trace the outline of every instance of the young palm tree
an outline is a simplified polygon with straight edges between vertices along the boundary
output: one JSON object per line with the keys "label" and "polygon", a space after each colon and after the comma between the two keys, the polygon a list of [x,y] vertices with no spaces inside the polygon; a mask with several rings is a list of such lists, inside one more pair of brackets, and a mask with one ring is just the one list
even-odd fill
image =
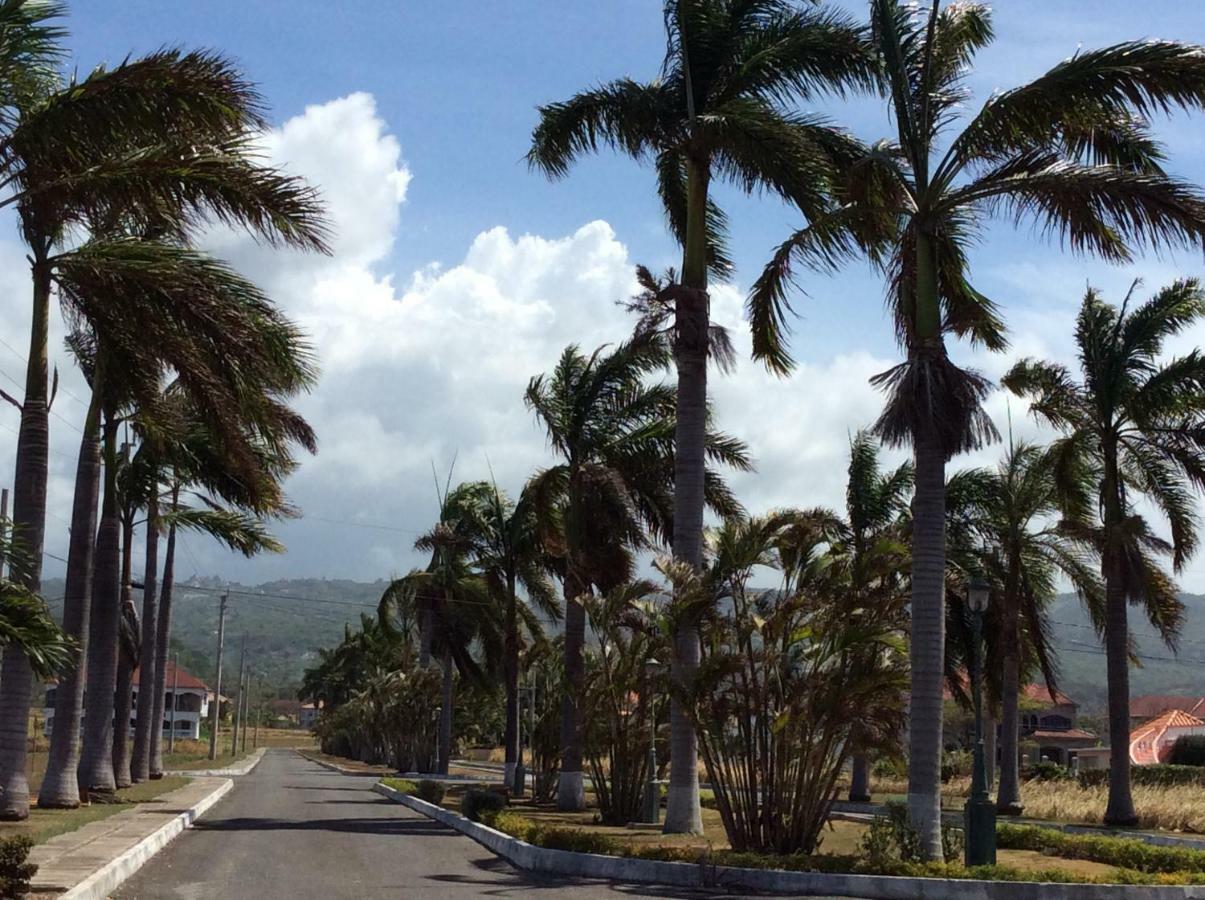
{"label": "young palm tree", "polygon": [[[997,597],[993,605],[995,659],[1001,670],[1000,697],[1001,710],[1000,769],[996,806],[1001,813],[1019,816],[1021,809],[1019,766],[1019,703],[1023,672],[1037,668],[1053,691],[1056,682],[1054,655],[1046,612],[1057,593],[1059,575],[1068,578],[1090,610],[1098,610],[1103,600],[1098,578],[1091,569],[1090,548],[1075,538],[1070,523],[1059,520],[1060,496],[1048,453],[1032,444],[1013,444],[996,469],[961,472],[950,478],[949,497],[969,522],[973,541],[980,545],[973,564],[992,584]],[[956,496],[966,497],[966,503],[953,500]]]}
{"label": "young palm tree", "polygon": [[[181,209],[185,220],[208,211],[223,221],[245,225],[269,240],[317,249],[324,247],[318,207],[312,194],[297,181],[256,165],[251,158],[254,134],[264,126],[258,96],[225,59],[213,54],[164,51],[105,70],[56,91],[59,29],[52,24],[62,7],[51,3],[13,2],[0,6],[0,23],[7,35],[0,56],[0,138],[8,150],[0,167],[7,193],[0,205],[19,209],[23,236],[29,246],[33,278],[32,327],[15,471],[14,519],[39,561],[44,537],[48,442],[48,319],[54,275],[51,254],[68,226],[123,217],[133,222],[159,218],[163,209]],[[28,664],[15,652],[6,653],[0,680],[0,819],[28,816],[25,721],[31,697],[32,679]],[[28,570],[27,587],[38,589],[41,571],[39,562]]]}
{"label": "young palm tree", "polygon": [[[511,502],[495,483],[487,502],[482,523],[487,529],[478,544],[476,563],[497,603],[504,611],[504,660],[506,719],[504,736],[505,756],[505,785],[515,783],[515,770],[520,757],[519,708],[520,647],[524,629],[538,639],[540,632],[539,624],[534,615],[536,609],[552,619],[560,619],[561,612],[550,577],[551,560],[542,540],[539,519],[531,491],[525,490],[516,502]],[[518,596],[519,586],[526,592],[528,603],[521,602]]]}
{"label": "young palm tree", "polygon": [[[860,431],[851,439],[846,494],[846,521],[830,552],[839,566],[852,610],[877,605],[887,620],[888,609],[895,609],[897,622],[903,626],[906,585],[902,572],[908,562],[905,527],[909,498],[913,485],[913,468],[908,462],[886,473],[880,469],[878,444],[866,431]],[[852,757],[850,801],[870,801],[869,758],[861,748],[856,748]]]}
{"label": "young palm tree", "polygon": [[[668,224],[683,249],[682,280],[667,296],[673,307],[678,410],[674,483],[674,556],[698,569],[701,565],[706,451],[708,324],[708,269],[724,277],[729,268],[723,246],[724,216],[709,196],[712,179],[728,180],[746,193],[764,189],[796,204],[809,218],[828,207],[826,187],[832,166],[858,155],[858,144],[823,121],[793,112],[786,103],[869,83],[871,67],[859,27],[843,15],[782,0],[665,0],[666,53],[659,78],[647,83],[623,78],[542,108],[528,158],[532,165],[552,177],[563,177],[577,157],[604,145],[653,164]],[[675,700],[671,712],[673,734],[667,832],[701,832],[696,750],[692,727]],[[698,638],[687,625],[678,639],[674,665],[680,685],[690,680],[698,661]]]}
{"label": "young palm tree", "polygon": [[[1104,621],[1098,621],[1107,654],[1109,725],[1111,739],[1109,799],[1104,822],[1113,825],[1133,825],[1137,821],[1130,788],[1128,602],[1140,605],[1173,648],[1183,610],[1174,582],[1161,568],[1158,559],[1167,555],[1178,572],[1197,549],[1198,525],[1192,494],[1205,486],[1205,357],[1197,350],[1162,363],[1159,358],[1166,340],[1205,319],[1205,293],[1196,279],[1184,279],[1168,286],[1131,310],[1133,288],[1120,309],[1105,302],[1093,289],[1087,292],[1077,321],[1076,336],[1082,381],[1060,364],[1030,360],[1019,362],[1003,379],[1008,389],[1030,398],[1032,414],[1063,432],[1051,447],[1052,469],[1068,513],[1075,519],[1094,513],[1100,524],[1082,535],[1093,540],[1101,556],[1105,590]],[[1170,524],[1171,541],[1157,537],[1134,505],[1145,498]]]}
{"label": "young palm tree", "polygon": [[764,325],[755,334],[755,354],[777,369],[791,364],[781,338],[792,259],[825,268],[863,251],[888,273],[888,300],[908,361],[875,379],[890,395],[876,430],[891,444],[912,444],[916,469],[912,553],[912,645],[908,808],[927,856],[940,859],[940,773],[945,566],[944,465],[954,455],[996,436],[979,403],[988,385],[978,374],[956,367],[946,354],[945,335],[954,334],[998,351],[1006,342],[994,303],[970,284],[968,252],[986,218],[998,214],[1063,236],[1074,249],[1117,261],[1130,259],[1135,244],[1199,246],[1205,234],[1205,200],[1194,188],[1162,171],[1163,151],[1147,130],[1146,117],[1159,111],[1205,106],[1205,52],[1176,42],[1131,42],[1074,55],[1025,86],[996,94],[953,135],[959,108],[969,97],[964,81],[975,53],[994,37],[988,9],[973,1],[923,8],[896,0],[871,0],[871,27],[881,90],[889,99],[898,139],[878,142],[839,189],[840,207],[787,239],[759,278],[749,300],[749,318]]}
{"label": "young palm tree", "polygon": [[[563,809],[584,809],[581,726],[577,702],[584,674],[582,652],[585,636],[585,612],[578,599],[597,585],[605,591],[632,577],[631,550],[647,546],[646,525],[657,538],[672,538],[677,527],[671,496],[675,467],[675,392],[665,385],[647,385],[646,378],[667,364],[666,343],[653,333],[643,333],[607,352],[603,347],[587,357],[574,345],[565,350],[552,375],[532,378],[525,399],[545,428],[549,442],[563,462],[536,475],[530,488],[540,510],[558,509],[564,557],[566,691],[563,702],[562,766],[558,788],[558,806]],[[745,470],[751,467],[742,444],[728,436],[706,432],[705,453],[713,461]],[[740,509],[715,472],[708,470],[704,476],[708,503],[723,514]],[[684,739],[693,746],[693,731]]]}

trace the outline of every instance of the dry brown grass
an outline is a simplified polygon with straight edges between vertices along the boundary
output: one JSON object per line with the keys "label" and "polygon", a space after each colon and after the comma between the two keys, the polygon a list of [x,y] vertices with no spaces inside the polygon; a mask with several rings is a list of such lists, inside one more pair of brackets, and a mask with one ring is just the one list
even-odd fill
{"label": "dry brown grass", "polygon": [[[1100,824],[1107,804],[1108,786],[1082,788],[1075,782],[1030,782],[1022,786],[1022,800],[1026,817],[1087,824]],[[1135,785],[1132,790],[1140,828],[1205,834],[1205,791],[1184,786],[1160,787]]]}

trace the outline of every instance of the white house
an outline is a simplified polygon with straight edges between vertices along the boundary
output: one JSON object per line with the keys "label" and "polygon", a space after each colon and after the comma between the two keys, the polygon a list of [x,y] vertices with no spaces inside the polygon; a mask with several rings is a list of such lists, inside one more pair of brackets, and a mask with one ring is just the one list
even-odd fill
{"label": "white house", "polygon": [[[165,713],[161,732],[165,738],[171,733],[173,720],[176,738],[196,740],[200,738],[200,723],[209,716],[209,705],[213,696],[211,690],[198,678],[169,662],[166,669]],[[56,687],[52,684],[47,686],[44,713],[46,734],[50,735],[53,724]],[[141,669],[133,673],[131,716],[128,732],[133,735],[137,714],[137,699],[140,682]],[[175,708],[173,713],[173,699]]]}

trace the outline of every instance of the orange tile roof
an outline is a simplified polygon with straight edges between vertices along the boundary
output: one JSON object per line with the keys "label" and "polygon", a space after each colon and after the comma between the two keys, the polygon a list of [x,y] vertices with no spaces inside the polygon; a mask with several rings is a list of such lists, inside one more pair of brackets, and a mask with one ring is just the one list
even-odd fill
{"label": "orange tile roof", "polygon": [[1027,737],[1040,740],[1057,740],[1061,739],[1072,740],[1097,740],[1097,734],[1082,729],[1072,728],[1063,730],[1047,730],[1039,729],[1030,733]]}
{"label": "orange tile roof", "polygon": [[[180,667],[178,673],[178,685],[182,689],[209,691],[209,687],[198,678]],[[170,691],[175,683],[176,667],[170,660],[166,666],[166,676],[165,681],[166,689]],[[140,683],[141,669],[136,669],[133,674],[132,684],[137,687]]]}
{"label": "orange tile roof", "polygon": [[1133,731],[1130,736],[1130,756],[1133,763],[1139,765],[1152,765],[1162,761],[1159,755],[1160,739],[1170,728],[1205,728],[1205,721],[1179,709],[1169,709]]}
{"label": "orange tile roof", "polygon": [[1161,695],[1148,695],[1130,698],[1130,714],[1132,718],[1153,718],[1168,710],[1177,709],[1196,716],[1205,715],[1205,696]]}

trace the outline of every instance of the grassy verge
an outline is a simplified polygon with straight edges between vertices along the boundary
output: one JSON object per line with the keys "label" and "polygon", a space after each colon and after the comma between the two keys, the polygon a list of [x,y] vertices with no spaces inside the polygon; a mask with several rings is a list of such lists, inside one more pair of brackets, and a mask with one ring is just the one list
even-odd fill
{"label": "grassy verge", "polygon": [[74,810],[61,810],[32,808],[28,819],[21,822],[0,822],[0,837],[26,835],[36,843],[41,843],[57,835],[75,830],[85,825],[133,808],[139,803],[155,803],[160,796],[187,785],[189,778],[172,776],[141,783],[117,792],[118,802],[86,805]]}

